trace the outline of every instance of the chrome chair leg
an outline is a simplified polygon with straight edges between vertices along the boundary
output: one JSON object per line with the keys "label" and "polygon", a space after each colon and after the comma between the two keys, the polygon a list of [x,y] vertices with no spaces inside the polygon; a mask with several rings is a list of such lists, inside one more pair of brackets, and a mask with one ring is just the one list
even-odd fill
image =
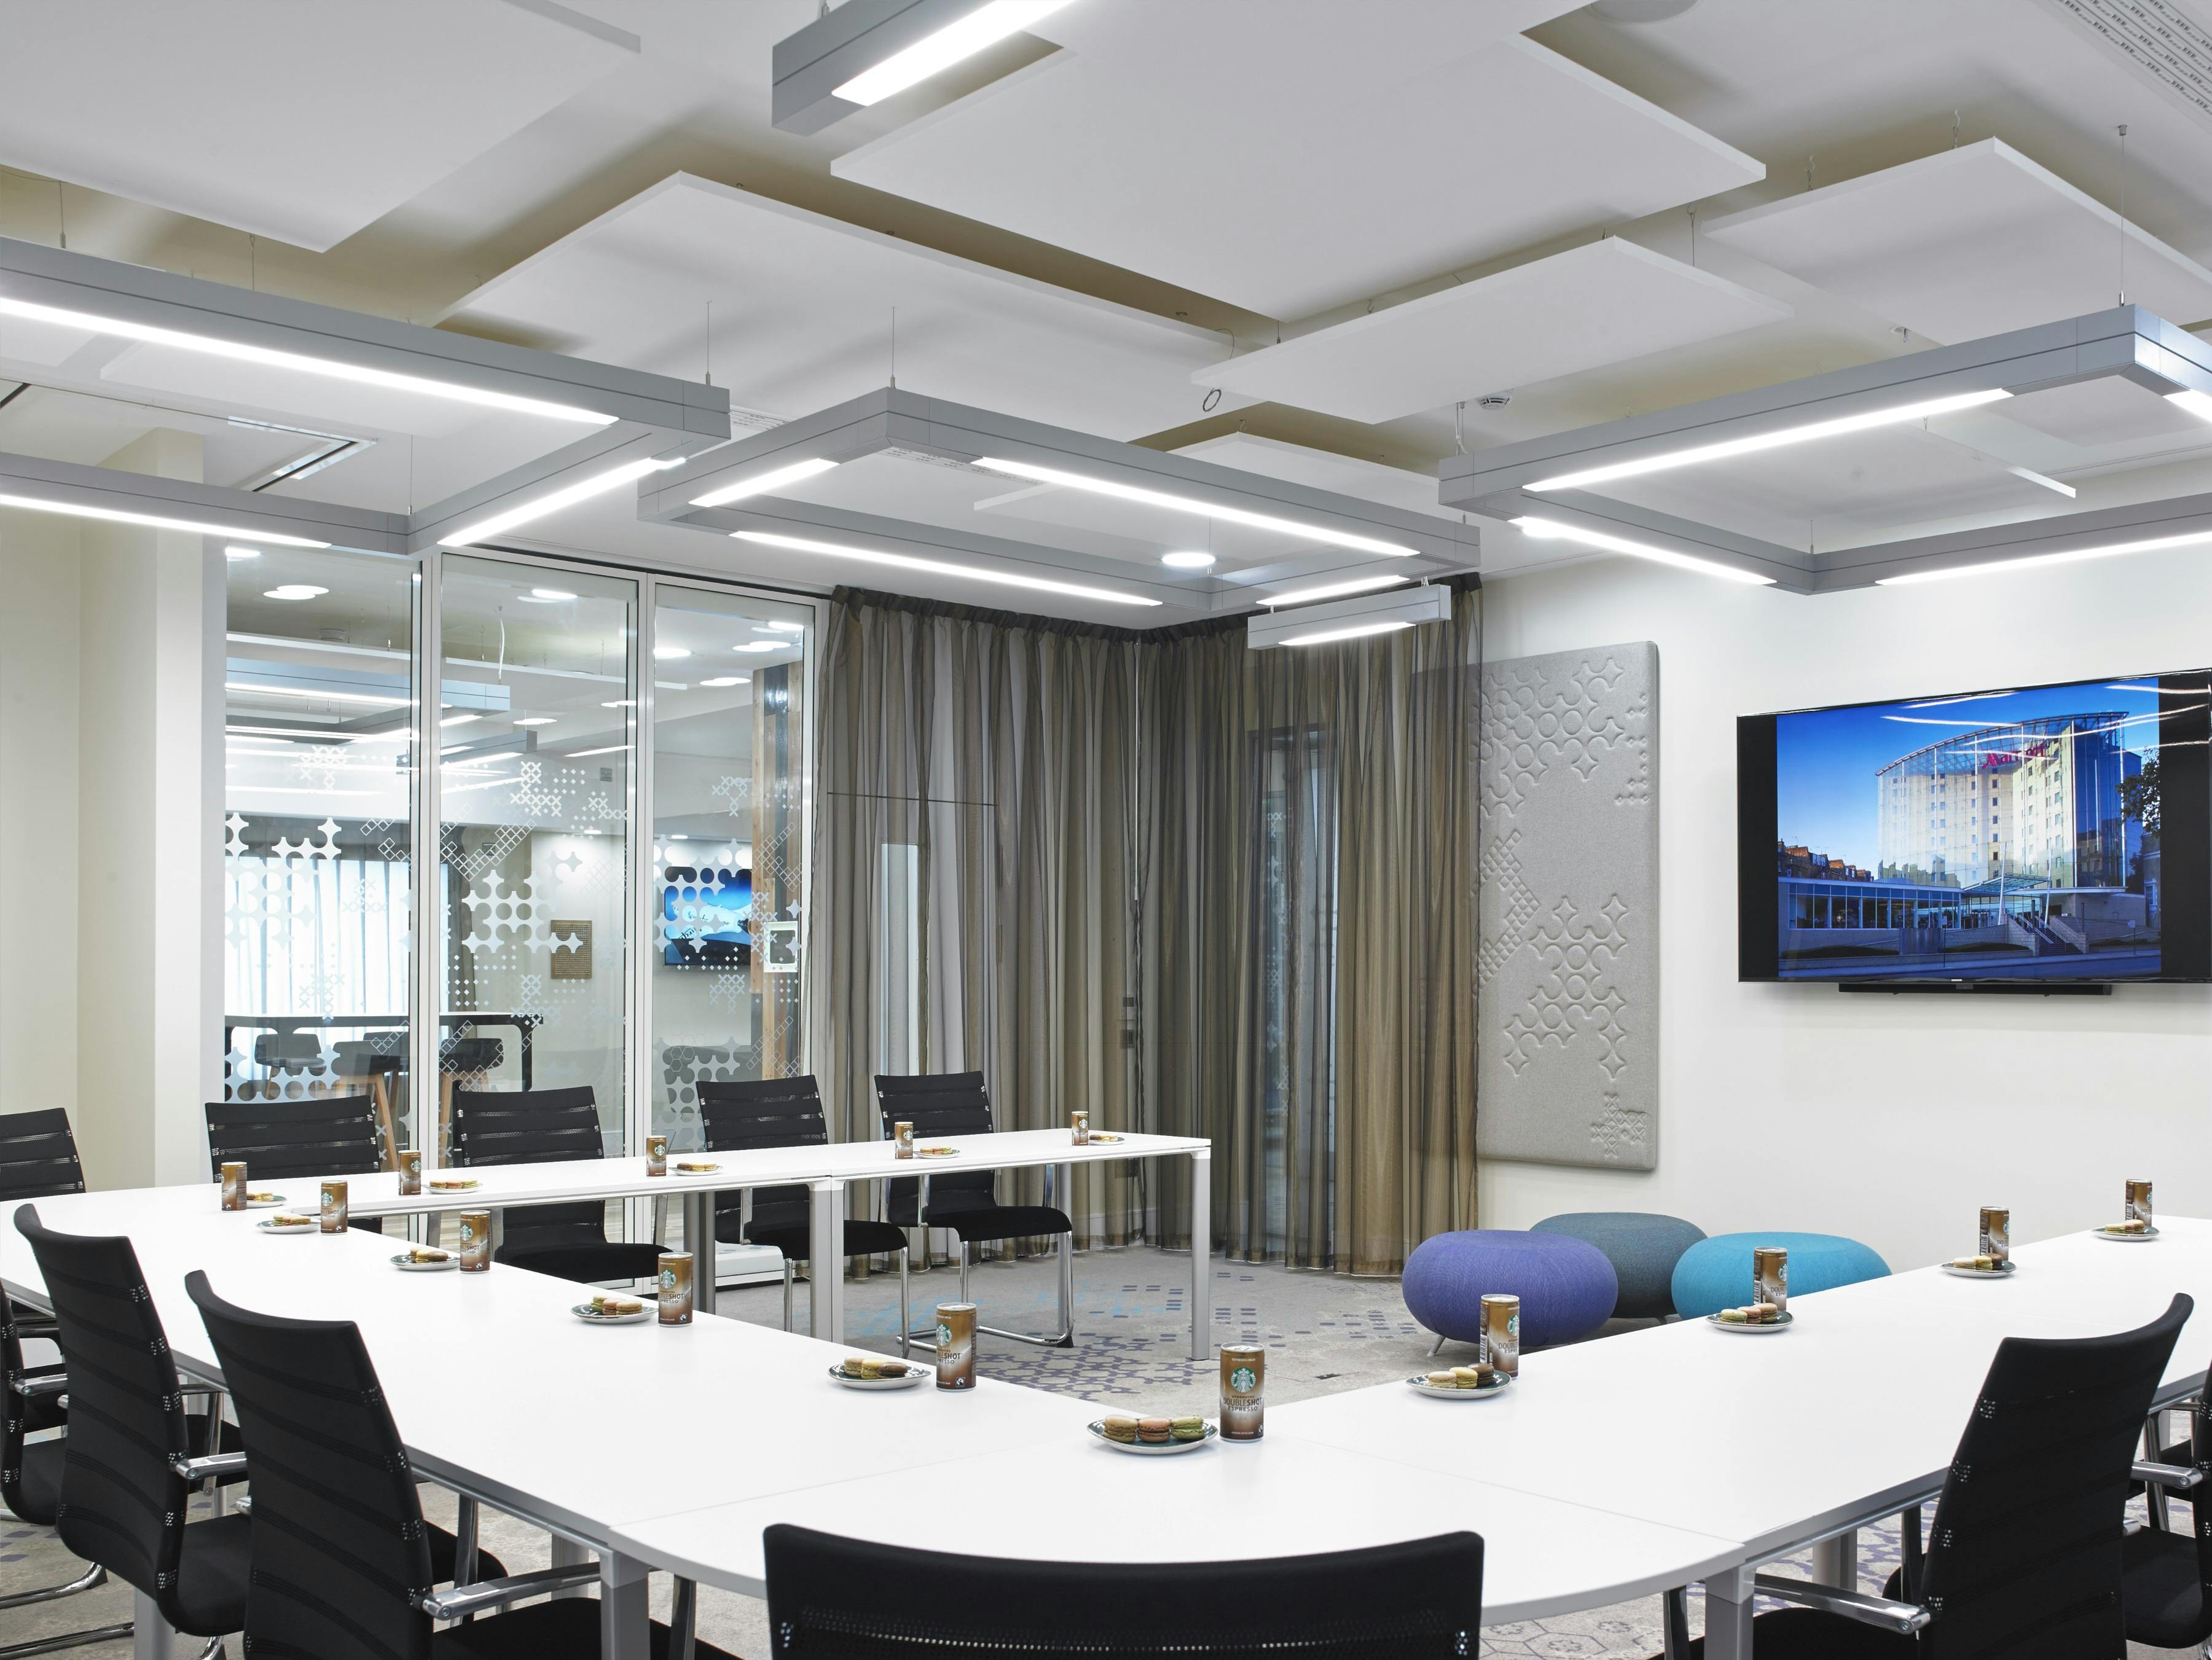
{"label": "chrome chair leg", "polygon": [[[97,1563],[90,1565],[76,1579],[58,1586],[0,1596],[0,1611],[40,1603],[94,1589],[106,1582],[106,1570]],[[0,1649],[0,1656],[9,1651]]]}
{"label": "chrome chair leg", "polygon": [[127,1621],[119,1624],[51,1637],[0,1648],[0,1660],[30,1660],[33,1657],[92,1645],[131,1640],[135,1626]]}
{"label": "chrome chair leg", "polygon": [[225,1639],[221,1635],[209,1639],[198,1656],[197,1660],[222,1660]]}
{"label": "chrome chair leg", "polygon": [[666,1660],[696,1660],[696,1582],[679,1576],[673,1579]]}
{"label": "chrome chair leg", "polygon": [[793,1331],[793,1304],[794,1265],[791,1258],[785,1256],[782,1266],[783,1281],[782,1329],[787,1334]]}
{"label": "chrome chair leg", "polygon": [[[2154,1484],[2146,1484],[2147,1508],[2148,1524],[2153,1530],[2162,1533],[2170,1532],[2172,1528],[2166,1489]],[[2158,1462],[2163,1457],[2161,1416],[2154,1412],[2145,1422],[2142,1432],[2143,1456],[2147,1461]]]}
{"label": "chrome chair leg", "polygon": [[1431,1359],[1440,1353],[1447,1340],[1439,1333],[1429,1351],[1429,1355]]}

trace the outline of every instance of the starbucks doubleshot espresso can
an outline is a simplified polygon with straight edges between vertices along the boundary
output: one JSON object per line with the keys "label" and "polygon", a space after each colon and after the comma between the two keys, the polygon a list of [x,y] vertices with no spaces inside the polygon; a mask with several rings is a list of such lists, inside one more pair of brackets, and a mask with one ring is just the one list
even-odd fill
{"label": "starbucks doubleshot espresso can", "polygon": [[977,1305],[971,1302],[940,1302],[936,1310],[938,1345],[936,1381],[939,1389],[968,1390],[975,1387]]}
{"label": "starbucks doubleshot espresso can", "polygon": [[1220,1438],[1224,1440],[1252,1441],[1264,1438],[1265,1347],[1256,1344],[1230,1344],[1220,1348]]}
{"label": "starbucks doubleshot espresso can", "polygon": [[1980,1209],[1978,1237],[1978,1254],[1992,1259],[2000,1265],[2008,1261],[2009,1213],[2008,1209],[1985,1207]]}
{"label": "starbucks doubleshot espresso can", "polygon": [[1520,1346],[1520,1300],[1516,1295],[1492,1293],[1482,1296],[1480,1308],[1480,1337],[1477,1358],[1511,1377],[1517,1377]]}
{"label": "starbucks doubleshot espresso can", "polygon": [[898,1121],[893,1125],[894,1158],[899,1159],[911,1159],[915,1155],[915,1126],[910,1121]]}
{"label": "starbucks doubleshot espresso can", "polygon": [[1778,1315],[1786,1311],[1788,1292],[1787,1255],[1785,1247],[1756,1247],[1753,1253],[1753,1303],[1771,1304]]}
{"label": "starbucks doubleshot espresso can", "polygon": [[422,1155],[419,1150],[408,1150],[398,1154],[398,1190],[403,1196],[419,1195],[422,1190]]}
{"label": "starbucks doubleshot espresso can", "polygon": [[349,1210],[348,1183],[342,1180],[327,1180],[320,1184],[320,1231],[326,1234],[343,1232],[348,1225]]}
{"label": "starbucks doubleshot espresso can", "polygon": [[247,1208],[248,1182],[246,1164],[240,1162],[226,1162],[222,1166],[222,1208],[226,1211],[242,1211]]}
{"label": "starbucks doubleshot espresso can", "polygon": [[1087,1111],[1079,1110],[1071,1113],[1072,1144],[1078,1146],[1088,1146],[1090,1139],[1089,1115]]}
{"label": "starbucks doubleshot espresso can", "polygon": [[690,1252],[671,1252],[659,1256],[657,1279],[659,1293],[658,1319],[660,1325],[687,1325],[693,1323],[694,1300],[694,1259]]}
{"label": "starbucks doubleshot espresso can", "polygon": [[648,1177],[662,1177],[667,1175],[667,1136],[661,1134],[650,1134],[646,1137],[647,1174]]}
{"label": "starbucks doubleshot espresso can", "polygon": [[2147,1228],[2154,1226],[2153,1184],[2150,1181],[2130,1181],[2125,1183],[2125,1195],[2123,1220],[2139,1221]]}
{"label": "starbucks doubleshot espresso can", "polygon": [[459,1270],[464,1273],[486,1273],[492,1264],[492,1219],[489,1212],[462,1212],[458,1218]]}

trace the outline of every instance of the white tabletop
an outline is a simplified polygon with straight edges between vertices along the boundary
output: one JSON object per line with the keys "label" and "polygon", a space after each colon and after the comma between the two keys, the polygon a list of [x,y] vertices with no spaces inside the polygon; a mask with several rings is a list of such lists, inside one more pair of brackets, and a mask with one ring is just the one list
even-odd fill
{"label": "white tabletop", "polygon": [[[925,1486],[909,1476],[875,1475],[629,1524],[619,1529],[625,1550],[688,1577],[744,1594],[765,1596],[762,1531],[780,1522],[905,1547],[1036,1560],[1200,1561],[1297,1555],[1390,1544],[1466,1529],[1484,1538],[1484,1622],[1498,1624],[1650,1594],[1698,1579],[1741,1557],[1728,1541],[1320,1444],[1270,1436],[1257,1444],[1217,1444],[1179,1456],[1145,1457],[1111,1451],[1082,1429],[1019,1450],[976,1453],[932,1470]],[[1009,1495],[1051,1495],[1064,1501],[1071,1527],[1007,1523]],[[1480,1416],[1493,1402],[1438,1403],[1443,1411]]]}
{"label": "white tabletop", "polygon": [[1694,1319],[1526,1355],[1510,1396],[1474,1412],[1389,1384],[1289,1404],[1269,1414],[1270,1434],[1372,1451],[1421,1468],[1603,1507],[1738,1541],[1755,1561],[1912,1500],[1941,1482],[1998,1344],[2007,1335],[2067,1337],[2122,1331],[2158,1316],[2178,1290],[2197,1298],[2201,1312],[2185,1329],[2167,1374],[2169,1395],[2197,1383],[2212,1357],[2212,1223],[2170,1219],[2152,1244],[2115,1244],[2080,1233],[2015,1250],[2019,1272],[2005,1282],[1972,1282],[1926,1268],[1790,1299],[1793,1325],[1779,1335],[1722,1332]]}

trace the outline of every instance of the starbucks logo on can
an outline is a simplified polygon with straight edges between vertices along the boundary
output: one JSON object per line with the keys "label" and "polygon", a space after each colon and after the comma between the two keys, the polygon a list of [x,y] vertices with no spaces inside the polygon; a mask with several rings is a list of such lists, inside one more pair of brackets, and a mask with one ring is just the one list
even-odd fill
{"label": "starbucks logo on can", "polygon": [[462,1242],[465,1246],[473,1242],[476,1237],[474,1224],[465,1218],[460,1223],[460,1231]]}
{"label": "starbucks logo on can", "polygon": [[938,1341],[940,1347],[949,1347],[951,1343],[953,1335],[950,1325],[940,1320],[937,1326]]}
{"label": "starbucks logo on can", "polygon": [[663,1290],[672,1291],[676,1283],[676,1276],[672,1268],[664,1268],[659,1272],[658,1283]]}
{"label": "starbucks logo on can", "polygon": [[1254,1369],[1248,1365],[1239,1365],[1233,1369],[1231,1375],[1231,1387],[1238,1392],[1249,1392],[1256,1387],[1257,1377]]}
{"label": "starbucks logo on can", "polygon": [[1517,1343],[1519,1336],[1519,1329],[1520,1323],[1518,1315],[1515,1313],[1508,1317],[1506,1323],[1508,1335]]}

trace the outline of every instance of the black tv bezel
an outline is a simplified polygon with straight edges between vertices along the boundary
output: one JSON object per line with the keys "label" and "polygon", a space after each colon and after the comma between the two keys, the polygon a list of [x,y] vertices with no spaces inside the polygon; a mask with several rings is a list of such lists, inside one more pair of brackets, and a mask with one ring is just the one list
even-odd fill
{"label": "black tv bezel", "polygon": [[[1835,985],[1881,988],[1991,987],[2015,990],[2065,987],[2212,983],[2212,668],[2027,683],[1975,691],[1947,690],[1922,696],[1901,696],[1737,717],[1738,981],[1746,983]],[[2161,972],[2154,976],[2009,976],[2002,975],[1784,976],[1779,973],[1778,898],[1772,863],[1778,831],[1777,722],[1788,715],[2086,684],[2098,679],[2156,683],[2160,688],[2199,694],[2194,702],[2160,716],[2161,876],[2166,886],[2164,930],[2160,940]]]}

